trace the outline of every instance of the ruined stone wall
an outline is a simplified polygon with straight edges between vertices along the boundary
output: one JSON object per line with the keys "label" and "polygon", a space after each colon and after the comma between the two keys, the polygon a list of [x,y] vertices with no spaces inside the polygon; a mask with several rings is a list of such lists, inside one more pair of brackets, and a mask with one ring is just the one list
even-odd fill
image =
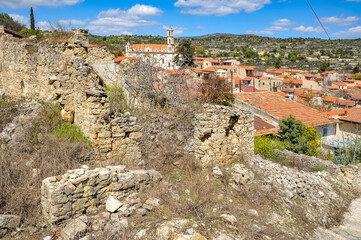
{"label": "ruined stone wall", "polygon": [[347,179],[351,181],[347,182],[350,184],[352,183],[358,189],[361,181],[360,177],[361,170],[358,166],[350,165],[336,164],[331,161],[327,160],[323,160],[316,157],[313,157],[301,154],[297,154],[287,150],[276,150],[279,157],[294,163],[300,168],[307,171],[314,172],[320,171],[324,171],[347,178]]}
{"label": "ruined stone wall", "polygon": [[229,107],[210,105],[206,104],[201,113],[195,115],[193,123],[194,127],[194,138],[191,142],[191,148],[194,153],[196,158],[201,165],[216,165],[229,163],[233,160],[238,160],[243,157],[254,155],[254,116],[252,112]]}
{"label": "ruined stone wall", "polygon": [[138,140],[140,136],[140,127],[136,125],[136,119],[126,115],[115,118],[110,116],[109,100],[104,88],[103,80],[90,64],[90,60],[98,59],[104,55],[97,55],[97,51],[89,51],[88,44],[87,30],[75,29],[69,37],[60,41],[47,41],[39,43],[28,40],[20,40],[6,36],[0,37],[0,90],[9,96],[39,99],[59,103],[62,109],[61,113],[64,120],[71,122],[79,126],[82,131],[92,142],[98,159],[103,160],[118,157],[126,161],[137,161],[141,157]]}
{"label": "ruined stone wall", "polygon": [[143,211],[145,206],[140,202],[138,195],[141,189],[149,184],[159,182],[162,178],[161,174],[154,170],[129,170],[124,166],[111,166],[104,168],[99,168],[92,170],[82,169],[70,170],[62,176],[50,177],[43,180],[41,191],[42,195],[41,201],[43,213],[48,220],[53,223],[57,223],[67,219],[85,214],[92,215],[102,211],[115,212],[122,214],[126,217],[133,214],[137,211]]}

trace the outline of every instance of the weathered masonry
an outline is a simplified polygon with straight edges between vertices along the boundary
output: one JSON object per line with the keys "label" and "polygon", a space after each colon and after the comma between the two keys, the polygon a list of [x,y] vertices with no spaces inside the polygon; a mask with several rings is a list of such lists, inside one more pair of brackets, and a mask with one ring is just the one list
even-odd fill
{"label": "weathered masonry", "polygon": [[201,165],[212,165],[227,164],[234,160],[238,160],[243,157],[254,155],[254,142],[253,129],[254,115],[252,112],[229,107],[209,105],[205,104],[202,113],[196,114],[193,121],[194,129],[193,140],[190,148],[194,153],[196,158]]}
{"label": "weathered masonry", "polygon": [[109,212],[118,212],[126,217],[133,214],[138,210],[142,209],[142,203],[134,204],[134,199],[138,199],[139,192],[144,187],[150,184],[159,182],[162,178],[161,174],[154,170],[129,170],[124,166],[111,166],[104,168],[98,168],[93,170],[83,169],[70,170],[64,175],[48,178],[43,180],[41,192],[42,192],[41,202],[43,209],[43,213],[48,220],[53,223],[60,222],[67,219],[85,214],[91,215],[105,210],[106,207]]}
{"label": "weathered masonry", "polygon": [[28,39],[22,40],[4,35],[0,37],[0,90],[9,96],[39,99],[59,103],[62,109],[62,118],[76,124],[87,137],[92,141],[98,160],[119,158],[126,162],[137,161],[141,154],[139,148],[140,128],[136,123],[136,119],[127,114],[117,118],[110,117],[109,100],[103,86],[103,81],[90,65],[89,60],[97,57],[92,55],[93,51],[89,50],[88,35],[87,30],[76,29],[64,39],[57,41],[34,42]]}

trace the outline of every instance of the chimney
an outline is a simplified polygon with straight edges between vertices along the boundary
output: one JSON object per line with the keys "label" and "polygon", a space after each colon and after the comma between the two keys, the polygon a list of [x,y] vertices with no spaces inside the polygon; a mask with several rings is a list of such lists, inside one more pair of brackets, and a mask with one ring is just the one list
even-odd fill
{"label": "chimney", "polygon": [[3,34],[1,33],[5,34],[5,29],[4,25],[0,25],[0,34]]}
{"label": "chimney", "polygon": [[348,111],[345,111],[344,116],[347,116],[348,115]]}

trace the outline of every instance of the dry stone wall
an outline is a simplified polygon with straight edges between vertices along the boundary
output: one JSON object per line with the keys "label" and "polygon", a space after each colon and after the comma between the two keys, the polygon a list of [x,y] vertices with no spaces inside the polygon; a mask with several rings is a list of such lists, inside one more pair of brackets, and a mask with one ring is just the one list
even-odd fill
{"label": "dry stone wall", "polygon": [[70,170],[62,176],[50,177],[43,180],[41,191],[42,195],[41,202],[44,216],[52,223],[58,223],[67,219],[85,214],[92,215],[106,210],[113,213],[117,213],[125,217],[127,217],[137,212],[143,212],[147,206],[143,206],[138,196],[141,189],[150,184],[159,182],[162,178],[161,174],[154,170],[129,170],[124,166],[111,166],[104,168],[98,168],[90,171],[86,167],[81,169]]}
{"label": "dry stone wall", "polygon": [[229,163],[233,160],[238,160],[243,157],[248,156],[252,156],[254,152],[254,137],[253,133],[254,127],[254,116],[252,112],[229,107],[211,105],[205,104],[202,112],[195,115],[193,123],[194,127],[194,138],[191,143],[191,149],[194,153],[196,158],[201,165],[216,165]]}
{"label": "dry stone wall", "polygon": [[104,82],[92,66],[90,62],[97,60],[105,55],[93,50],[89,51],[88,34],[87,30],[81,29],[74,29],[68,38],[57,42],[52,40],[39,43],[29,40],[21,40],[7,36],[1,36],[0,41],[0,91],[10,96],[38,99],[59,103],[62,109],[62,118],[77,125],[93,143],[97,158],[101,160],[111,159],[116,157],[121,159],[125,162],[139,161],[141,155],[138,141],[140,137],[140,128],[136,123],[136,119],[126,114],[117,118],[111,117],[109,100],[104,88]]}

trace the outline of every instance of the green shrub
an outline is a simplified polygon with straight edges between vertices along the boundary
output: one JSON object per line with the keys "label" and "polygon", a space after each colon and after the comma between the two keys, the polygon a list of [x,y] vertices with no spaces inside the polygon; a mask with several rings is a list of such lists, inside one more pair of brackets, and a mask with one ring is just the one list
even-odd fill
{"label": "green shrub", "polygon": [[80,142],[89,143],[89,141],[83,134],[79,129],[78,127],[74,125],[67,122],[64,123],[53,130],[52,133],[56,137],[68,140],[72,142]]}
{"label": "green shrub", "polygon": [[113,113],[122,112],[127,108],[127,104],[125,98],[124,92],[122,87],[117,85],[113,85],[115,86],[106,86],[107,93],[109,97],[110,101],[110,106],[111,110]]}
{"label": "green shrub", "polygon": [[278,155],[276,151],[276,149],[280,150],[284,150],[285,148],[285,144],[280,140],[276,137],[264,136],[256,136],[254,140],[254,150],[255,154],[258,154],[265,158],[278,159]]}
{"label": "green shrub", "polygon": [[317,130],[313,127],[308,127],[300,121],[295,119],[291,114],[287,119],[281,120],[279,125],[281,130],[281,139],[284,143],[287,150],[294,152],[298,154],[306,154],[310,156],[317,156],[320,154],[321,140],[317,134]]}

